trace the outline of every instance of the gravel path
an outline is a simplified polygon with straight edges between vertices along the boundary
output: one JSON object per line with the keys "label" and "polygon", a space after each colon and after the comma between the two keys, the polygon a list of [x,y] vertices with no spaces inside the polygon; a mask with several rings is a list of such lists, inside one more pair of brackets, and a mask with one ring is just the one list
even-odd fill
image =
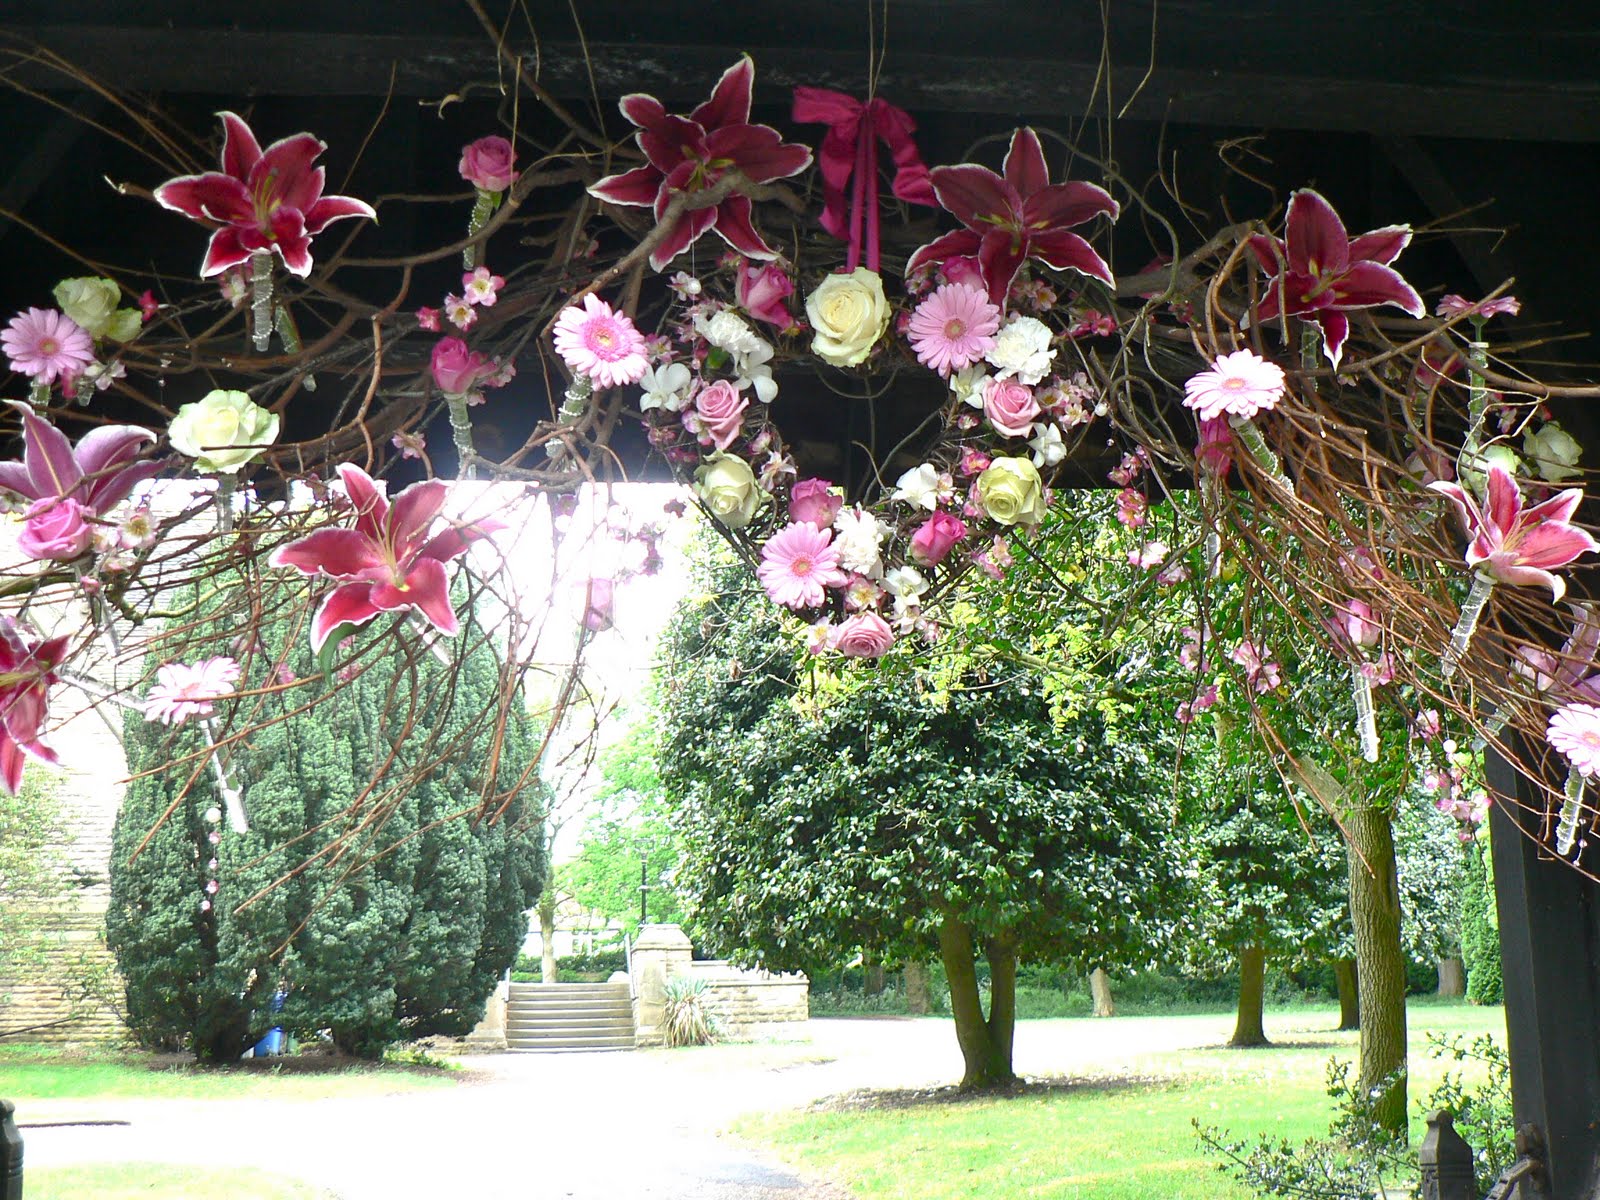
{"label": "gravel path", "polygon": [[[487,1055],[462,1060],[473,1075],[454,1088],[389,1095],[306,1101],[105,1101],[92,1115],[129,1125],[23,1128],[27,1167],[135,1160],[218,1166],[248,1164],[303,1179],[348,1200],[428,1200],[503,1197],[549,1200],[848,1200],[848,1192],[801,1176],[723,1131],[741,1114],[789,1109],[862,1088],[927,1088],[951,1083],[960,1076],[960,1059],[949,1020],[884,1019],[811,1021],[786,1040],[674,1052]],[[1018,1026],[1017,1069],[1032,1074],[1084,1074],[1107,1070],[1146,1075],[1182,1071],[1183,1050],[1219,1044],[1229,1035],[1230,1019],[1215,1017],[1029,1022]],[[1291,1017],[1270,1030],[1279,1040],[1335,1040],[1341,1037],[1311,1027],[1294,1032]],[[48,1105],[18,1120],[51,1120]]]}

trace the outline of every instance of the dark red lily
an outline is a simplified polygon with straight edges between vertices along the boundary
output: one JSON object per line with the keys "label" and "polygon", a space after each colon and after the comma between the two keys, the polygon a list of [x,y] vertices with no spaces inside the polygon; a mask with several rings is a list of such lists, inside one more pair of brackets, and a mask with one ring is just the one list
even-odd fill
{"label": "dark red lily", "polygon": [[0,489],[32,501],[68,498],[76,501],[95,515],[104,516],[139,483],[161,472],[163,463],[135,461],[143,445],[157,440],[152,430],[136,426],[101,426],[82,436],[75,448],[63,433],[36,415],[29,404],[10,402],[21,414],[24,432],[24,458],[20,461],[0,462]]}
{"label": "dark red lily", "polygon": [[42,742],[42,730],[47,717],[49,688],[58,681],[55,672],[66,656],[69,639],[61,637],[33,643],[11,619],[0,620],[0,785],[14,795],[20,789],[26,755],[51,764],[59,762],[57,753]]}
{"label": "dark red lily", "polygon": [[376,219],[375,209],[363,201],[346,196],[323,196],[325,168],[310,165],[327,147],[311,133],[301,133],[279,140],[263,151],[248,125],[232,112],[221,112],[225,134],[220,171],[176,178],[155,189],[154,198],[165,207],[199,221],[221,225],[213,234],[199,275],[205,279],[247,261],[255,251],[275,250],[291,272],[304,278],[312,268],[311,239],[333,221],[353,217]]}
{"label": "dark red lily", "polygon": [[[811,151],[803,145],[786,143],[774,128],[749,122],[754,65],[747,55],[723,74],[708,100],[685,117],[668,113],[656,97],[636,93],[622,98],[618,107],[639,130],[635,137],[648,165],[604,178],[587,190],[597,198],[624,206],[653,206],[656,221],[661,222],[675,194],[698,192],[714,186],[730,169],[737,169],[753,183],[765,183],[797,174],[812,162]],[[660,271],[708,230],[714,230],[732,247],[744,256],[766,260],[777,256],[751,224],[751,198],[735,191],[715,206],[682,212],[650,255],[651,268]]]}
{"label": "dark red lily", "polygon": [[1034,257],[1054,268],[1075,270],[1114,286],[1111,269],[1084,238],[1068,230],[1103,213],[1116,220],[1119,204],[1101,187],[1078,181],[1051,184],[1041,145],[1032,128],[1018,128],[1014,134],[1000,175],[977,163],[938,167],[929,173],[938,201],[967,228],[940,237],[918,249],[907,263],[907,275],[955,256],[976,256],[991,301],[1003,309],[1013,280],[1024,262]]}
{"label": "dark red lily", "polygon": [[1265,272],[1271,277],[1266,296],[1256,305],[1255,320],[1262,325],[1283,315],[1306,317],[1322,326],[1324,353],[1337,369],[1349,331],[1347,311],[1387,304],[1395,305],[1414,317],[1424,316],[1426,309],[1420,296],[1390,265],[1410,242],[1413,233],[1408,225],[1386,226],[1351,239],[1335,210],[1320,194],[1307,188],[1293,194],[1287,209],[1284,240],[1262,234],[1250,237],[1250,246]]}
{"label": "dark red lily", "polygon": [[390,502],[381,484],[353,464],[340,464],[339,471],[356,515],[354,528],[324,528],[275,550],[268,563],[345,581],[325,597],[312,620],[311,643],[316,653],[340,625],[364,625],[382,613],[415,608],[426,621],[448,636],[458,632],[459,622],[449,598],[449,581],[444,565],[462,555],[472,542],[502,527],[495,521],[483,521],[453,526],[430,538],[429,533],[444,504],[447,488],[444,482],[430,479],[409,486]]}

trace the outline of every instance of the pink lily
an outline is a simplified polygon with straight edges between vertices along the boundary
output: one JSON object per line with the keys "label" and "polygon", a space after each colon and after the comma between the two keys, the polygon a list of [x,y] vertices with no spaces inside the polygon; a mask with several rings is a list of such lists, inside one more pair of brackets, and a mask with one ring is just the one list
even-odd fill
{"label": "pink lily", "polygon": [[155,189],[154,198],[163,206],[199,221],[221,225],[212,235],[200,273],[202,278],[214,276],[249,260],[254,251],[276,251],[292,274],[308,276],[313,264],[309,241],[333,221],[353,217],[376,219],[376,211],[364,201],[344,196],[323,196],[325,168],[310,165],[327,147],[311,133],[301,133],[279,140],[263,151],[248,125],[234,113],[218,113],[225,130],[220,171],[175,178]]}
{"label": "pink lily", "polygon": [[270,566],[294,568],[307,575],[321,575],[345,581],[325,597],[312,620],[311,643],[316,653],[340,625],[363,625],[383,613],[413,608],[442,634],[455,635],[460,626],[449,597],[449,584],[445,564],[461,556],[474,541],[502,527],[499,522],[487,520],[453,526],[432,537],[427,536],[446,499],[447,485],[435,479],[411,484],[390,502],[382,485],[357,466],[346,463],[338,468],[356,515],[354,528],[324,528],[275,550],[269,560]]}
{"label": "pink lily", "polygon": [[36,643],[30,642],[21,629],[8,618],[0,621],[0,785],[14,795],[20,789],[26,754],[53,765],[59,761],[57,753],[41,741],[41,731],[47,717],[49,688],[58,681],[55,671],[67,655],[68,638],[60,637]]}
{"label": "pink lily", "polygon": [[1557,602],[1565,594],[1565,581],[1553,571],[1572,562],[1582,554],[1600,549],[1600,543],[1570,520],[1584,497],[1581,488],[1568,489],[1527,509],[1514,478],[1500,466],[1490,466],[1486,507],[1480,508],[1475,498],[1458,484],[1436,481],[1427,486],[1451,499],[1459,509],[1472,539],[1465,554],[1465,563],[1496,580],[1518,586],[1546,585]]}
{"label": "pink lily", "polygon": [[[662,103],[652,95],[630,94],[618,103],[623,115],[639,129],[636,140],[648,164],[601,180],[587,190],[597,198],[623,206],[653,206],[656,221],[662,221],[675,194],[700,192],[718,183],[728,170],[737,169],[752,183],[765,183],[797,174],[812,162],[812,152],[803,145],[786,143],[773,127],[749,123],[754,65],[747,55],[723,74],[708,100],[685,117],[667,113]],[[715,206],[687,211],[677,218],[650,255],[650,267],[659,272],[707,231],[714,229],[731,247],[747,257],[768,260],[777,256],[751,224],[751,198],[735,191]]]}
{"label": "pink lily", "polygon": [[1337,369],[1349,331],[1348,311],[1391,303],[1416,318],[1427,312],[1420,295],[1390,265],[1411,241],[1412,231],[1408,225],[1386,226],[1351,239],[1333,207],[1315,190],[1303,189],[1293,194],[1288,206],[1284,239],[1254,234],[1248,241],[1263,270],[1271,277],[1266,294],[1256,307],[1254,320],[1263,325],[1283,315],[1306,317],[1322,326],[1324,354]]}
{"label": "pink lily", "polygon": [[0,462],[0,489],[33,501],[71,498],[95,515],[104,516],[139,483],[161,472],[161,462],[134,462],[143,444],[156,441],[156,434],[142,427],[127,425],[97,427],[84,435],[75,448],[62,432],[36,415],[28,404],[9,402],[21,415],[24,433],[24,456],[21,461]]}
{"label": "pink lily", "polygon": [[1115,220],[1120,211],[1117,202],[1101,187],[1078,181],[1051,184],[1041,144],[1032,128],[1016,129],[1000,175],[978,163],[934,168],[929,175],[940,204],[967,228],[942,236],[918,249],[907,263],[906,276],[952,257],[975,255],[991,301],[1003,309],[1013,280],[1025,261],[1033,257],[1056,269],[1072,269],[1113,286],[1112,270],[1084,238],[1067,230],[1103,213]]}

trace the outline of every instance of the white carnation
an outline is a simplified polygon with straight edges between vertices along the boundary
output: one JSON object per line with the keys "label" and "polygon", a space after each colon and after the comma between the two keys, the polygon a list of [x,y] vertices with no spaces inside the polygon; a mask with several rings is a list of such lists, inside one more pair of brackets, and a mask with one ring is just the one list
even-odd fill
{"label": "white carnation", "polygon": [[882,572],[880,548],[883,535],[882,527],[874,515],[856,507],[841,510],[835,517],[833,547],[837,551],[841,569],[872,578],[878,578]]}
{"label": "white carnation", "polygon": [[986,360],[998,370],[997,378],[1004,379],[1013,377],[1030,386],[1038,384],[1050,370],[1056,352],[1051,346],[1052,333],[1047,325],[1033,317],[1020,316],[1012,319],[997,334],[994,346],[986,356]]}

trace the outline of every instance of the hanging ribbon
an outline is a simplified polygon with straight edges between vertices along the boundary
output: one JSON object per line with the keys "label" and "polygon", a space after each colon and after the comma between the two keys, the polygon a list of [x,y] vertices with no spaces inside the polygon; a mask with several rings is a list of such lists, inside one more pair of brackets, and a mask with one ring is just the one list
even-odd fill
{"label": "hanging ribbon", "polygon": [[[863,102],[837,91],[803,86],[795,88],[792,119],[800,123],[822,123],[830,127],[820,147],[818,163],[824,186],[824,209],[820,222],[829,233],[850,243],[846,270],[855,270],[865,255],[865,266],[876,272],[880,270],[878,144],[880,140],[889,148],[896,170],[891,192],[905,202],[937,206],[929,174],[912,138],[916,125],[908,113],[880,98]],[[845,188],[853,179],[848,215],[846,209]]]}

